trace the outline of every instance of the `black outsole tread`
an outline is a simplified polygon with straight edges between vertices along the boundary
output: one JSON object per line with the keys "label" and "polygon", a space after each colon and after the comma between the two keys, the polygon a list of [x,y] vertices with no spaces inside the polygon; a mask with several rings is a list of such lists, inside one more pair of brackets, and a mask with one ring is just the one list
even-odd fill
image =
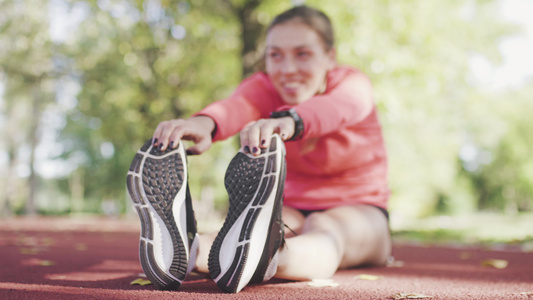
{"label": "black outsole tread", "polygon": [[[237,247],[235,256],[228,271],[216,283],[223,291],[236,293],[248,255],[249,241],[262,207],[271,195],[276,181],[276,154],[255,158],[239,152],[230,163],[226,172],[225,184],[229,197],[229,211],[225,221],[211,248],[208,264],[210,274],[213,279],[219,277],[222,271],[219,260],[219,253],[224,239],[233,225],[252,201],[252,207],[248,210],[239,235],[239,243],[243,243],[244,247],[241,245]],[[278,187],[276,203],[281,203],[285,175],[284,171],[285,167],[283,162],[283,171],[280,178],[281,195]],[[272,138],[271,146],[268,150],[272,152],[277,150],[276,139]],[[264,260],[264,252],[260,260]]]}
{"label": "black outsole tread", "polygon": [[[185,246],[181,238],[178,227],[175,221],[172,209],[174,199],[178,193],[184,186],[186,178],[184,171],[184,158],[178,153],[166,155],[177,149],[171,149],[161,152],[154,147],[148,153],[156,158],[148,157],[144,158],[144,154],[150,149],[151,141],[147,141],[141,148],[140,152],[135,155],[129,170],[137,175],[127,174],[127,189],[141,221],[140,259],[142,267],[149,279],[160,289],[177,289],[181,284],[159,268],[156,260],[152,243],[154,236],[153,221],[149,209],[146,205],[149,204],[159,216],[164,223],[170,235],[174,251],[171,264],[167,272],[178,279],[183,280],[187,273],[188,261]],[[196,231],[195,220],[188,221],[188,225],[194,223],[194,233],[188,234],[192,236],[188,244],[189,246]],[[188,208],[188,212],[194,220],[193,208]],[[190,196],[187,186],[187,198]]]}
{"label": "black outsole tread", "polygon": [[139,172],[140,166],[143,156],[141,154],[137,153],[134,158],[132,164],[130,166],[129,170],[131,171],[135,171],[137,173]]}
{"label": "black outsole tread", "polygon": [[250,240],[253,229],[256,221],[261,211],[261,207],[260,207],[256,209],[250,222],[247,226],[246,235],[246,240]]}
{"label": "black outsole tread", "polygon": [[146,142],[145,143],[140,149],[141,152],[146,152],[152,144],[152,140],[151,139]]}
{"label": "black outsole tread", "polygon": [[[188,263],[184,246],[179,233],[177,225],[174,220],[172,208],[174,198],[183,185],[183,180],[175,180],[182,179],[184,170],[183,163],[180,154],[175,154],[160,159],[148,158],[145,160],[142,174],[143,184],[147,198],[155,210],[164,222],[170,234],[175,251],[169,272],[182,281],[185,277]],[[168,176],[163,174],[170,174]]]}
{"label": "black outsole tread", "polygon": [[221,271],[218,256],[214,254],[219,252],[224,238],[227,233],[233,224],[249,204],[260,182],[263,168],[265,162],[264,158],[258,159],[251,158],[242,153],[238,153],[231,161],[226,172],[225,180],[225,184],[229,197],[229,208],[228,215],[221,229],[214,242],[210,252],[208,263],[210,274],[213,278],[218,277]]}

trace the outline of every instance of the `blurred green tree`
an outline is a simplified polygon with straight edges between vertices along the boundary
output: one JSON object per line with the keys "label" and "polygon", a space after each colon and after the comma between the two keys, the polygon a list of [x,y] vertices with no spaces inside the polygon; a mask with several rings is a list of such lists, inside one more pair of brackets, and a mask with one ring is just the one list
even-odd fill
{"label": "blurred green tree", "polygon": [[[3,144],[7,157],[5,180],[0,198],[0,207],[2,214],[8,215],[14,211],[22,211],[27,214],[36,214],[35,201],[39,183],[39,178],[35,170],[36,150],[39,144],[41,134],[40,130],[42,113],[54,98],[53,63],[52,56],[54,49],[47,32],[49,23],[47,15],[40,13],[48,8],[48,1],[29,1],[0,1],[0,69],[0,78],[4,85],[2,116],[6,125],[2,128]],[[16,176],[16,169],[22,170],[22,176]]]}
{"label": "blurred green tree", "polygon": [[[254,64],[262,55],[264,28],[276,14],[290,7],[292,1],[228,0],[213,1],[201,0],[149,0],[143,1],[81,0],[55,1],[53,5],[66,5],[68,13],[78,11],[79,21],[67,31],[64,41],[51,43],[45,31],[48,27],[47,2],[29,1],[0,2],[0,68],[4,90],[2,112],[6,125],[3,146],[8,156],[7,181],[2,203],[12,203],[17,155],[20,148],[36,149],[39,133],[35,124],[40,124],[45,106],[58,106],[60,101],[51,104],[55,92],[64,90],[63,83],[70,82],[79,87],[74,104],[60,110],[66,121],[61,130],[59,160],[75,169],[65,178],[58,180],[59,188],[72,199],[65,209],[74,212],[100,212],[111,202],[121,211],[126,210],[125,175],[135,151],[149,138],[159,122],[168,119],[188,116],[214,101],[228,96],[243,77],[252,73]],[[389,1],[335,0],[326,4],[316,0],[308,0],[308,4],[324,10],[331,18],[336,29],[339,62],[357,66],[372,78],[390,155],[391,211],[404,216],[424,216],[436,211],[453,212],[474,210],[478,208],[531,210],[531,166],[524,160],[530,152],[521,137],[531,130],[523,110],[513,108],[513,102],[501,103],[471,85],[469,63],[472,55],[482,56],[495,63],[500,61],[498,42],[516,29],[501,21],[498,14],[499,1],[482,0],[462,1]],[[190,182],[194,199],[200,199],[198,210],[212,213],[214,204],[222,204],[226,197],[222,183],[225,168],[236,148],[236,142],[232,140],[217,144],[203,156],[188,158],[191,165]],[[491,154],[491,160],[472,170],[465,155],[470,145]],[[501,96],[511,99],[527,99],[527,91]],[[493,116],[502,126],[489,126]],[[44,211],[54,210],[46,204],[37,207]],[[29,178],[29,182],[36,182],[33,169]],[[30,183],[29,196],[37,185]],[[17,197],[24,199],[27,195],[21,192]]]}
{"label": "blurred green tree", "polygon": [[[79,187],[82,181],[71,179],[68,187],[65,181],[63,187],[71,189],[76,186],[76,190],[95,203],[107,198],[124,199],[124,178],[134,153],[151,135],[160,121],[173,118],[187,117],[213,101],[227,96],[244,76],[249,75],[252,71],[259,32],[263,25],[259,23],[256,10],[261,1],[141,1],[131,2],[91,1],[72,1],[71,6],[81,5],[85,7],[86,14],[76,30],[70,34],[65,43],[65,54],[75,73],[79,75],[81,90],[77,97],[79,105],[70,112],[62,137],[71,146],[63,155],[64,160],[81,152],[86,158],[79,171],[71,176],[83,176],[83,187]],[[235,149],[234,142],[218,144],[207,154],[199,158],[189,158],[195,166],[190,175],[192,194],[198,198],[205,198],[214,188],[216,199],[225,198],[220,184],[225,162]],[[110,149],[110,157],[103,157],[102,147]],[[99,209],[97,204],[88,210]]]}
{"label": "blurred green tree", "polygon": [[533,80],[523,88],[504,92],[480,93],[470,98],[471,106],[471,120],[465,128],[467,134],[467,141],[460,156],[464,171],[462,175],[470,180],[471,188],[476,191],[474,204],[477,209],[511,213],[533,211],[533,160],[533,148],[528,137],[533,136],[533,125],[530,114],[533,109],[533,103],[530,96],[533,91]]}
{"label": "blurred green tree", "polygon": [[[468,82],[472,74],[468,64],[473,55],[484,57],[495,64],[501,60],[498,50],[499,41],[517,29],[502,21],[498,15],[499,1],[339,1],[337,5],[323,6],[324,10],[333,17],[338,37],[337,51],[340,61],[359,67],[369,75],[374,83],[375,95],[386,137],[390,161],[390,179],[392,194],[390,206],[395,213],[407,217],[433,214],[439,206],[440,199],[458,198],[473,202],[476,196],[457,180],[461,170],[457,158],[463,142],[464,129],[472,119],[468,98],[477,88]],[[462,210],[472,209],[473,205],[459,205]],[[319,1],[308,1],[309,4],[321,5]]]}

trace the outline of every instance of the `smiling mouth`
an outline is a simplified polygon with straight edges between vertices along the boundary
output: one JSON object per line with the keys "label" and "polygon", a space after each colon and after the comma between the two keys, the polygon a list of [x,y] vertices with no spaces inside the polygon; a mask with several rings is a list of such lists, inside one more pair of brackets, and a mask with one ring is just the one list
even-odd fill
{"label": "smiling mouth", "polygon": [[286,83],[282,85],[284,88],[291,89],[295,89],[299,87],[300,85],[299,83],[295,82],[289,82],[291,83]]}
{"label": "smiling mouth", "polygon": [[281,85],[285,92],[285,93],[293,95],[296,94],[297,90],[301,87],[301,84],[297,82],[290,82],[288,83],[284,83]]}

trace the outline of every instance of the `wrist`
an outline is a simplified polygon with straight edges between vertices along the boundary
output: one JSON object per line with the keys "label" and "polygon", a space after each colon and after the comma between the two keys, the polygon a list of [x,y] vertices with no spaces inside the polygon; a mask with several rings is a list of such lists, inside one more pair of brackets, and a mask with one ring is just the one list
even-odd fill
{"label": "wrist", "polygon": [[302,137],[304,130],[304,126],[303,121],[301,118],[294,109],[291,108],[290,110],[282,111],[278,111],[272,112],[270,117],[273,118],[283,118],[287,117],[291,118],[294,122],[294,131],[293,135],[289,140],[288,138],[289,141],[296,140],[300,139]]}
{"label": "wrist", "polygon": [[217,130],[217,126],[215,121],[211,117],[204,115],[198,115],[189,119],[189,120],[194,122],[204,130],[210,133],[210,134],[213,139],[215,135]]}

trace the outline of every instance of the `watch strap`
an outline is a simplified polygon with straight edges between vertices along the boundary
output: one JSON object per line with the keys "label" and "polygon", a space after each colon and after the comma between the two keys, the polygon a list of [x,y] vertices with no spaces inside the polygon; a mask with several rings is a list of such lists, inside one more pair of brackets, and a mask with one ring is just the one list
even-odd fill
{"label": "watch strap", "polygon": [[303,121],[301,118],[293,108],[292,108],[288,110],[279,111],[275,111],[271,113],[270,118],[275,118],[290,117],[294,120],[295,124],[294,132],[293,136],[289,139],[288,140],[290,141],[297,140],[301,138],[304,130],[304,126]]}

